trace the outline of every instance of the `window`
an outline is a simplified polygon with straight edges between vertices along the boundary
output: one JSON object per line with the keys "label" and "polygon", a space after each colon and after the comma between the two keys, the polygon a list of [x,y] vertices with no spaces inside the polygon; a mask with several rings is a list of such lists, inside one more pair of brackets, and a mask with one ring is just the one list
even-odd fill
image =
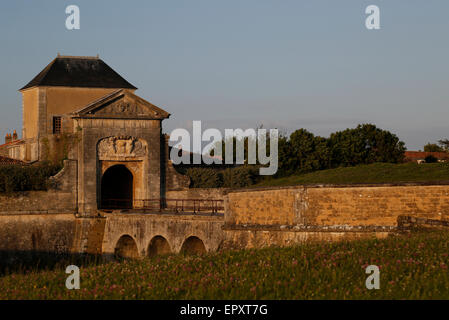
{"label": "window", "polygon": [[61,133],[61,118],[60,116],[56,116],[54,117],[53,118],[53,134],[57,134]]}

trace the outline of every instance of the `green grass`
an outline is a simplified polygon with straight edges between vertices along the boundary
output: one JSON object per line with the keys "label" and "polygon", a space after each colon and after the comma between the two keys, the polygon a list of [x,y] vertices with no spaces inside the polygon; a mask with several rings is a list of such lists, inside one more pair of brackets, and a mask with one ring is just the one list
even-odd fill
{"label": "green grass", "polygon": [[[415,232],[411,235],[395,236],[382,240],[376,239],[334,243],[311,243],[295,247],[228,251],[200,256],[173,255],[149,259],[115,262],[81,267],[81,290],[69,290],[65,288],[66,273],[61,269],[7,275],[0,278],[0,299],[449,299],[448,249],[449,232]],[[365,286],[366,277],[365,268],[372,264],[380,267],[380,290],[368,290]]]}
{"label": "green grass", "polygon": [[410,163],[400,164],[377,163],[368,165],[361,165],[353,167],[346,167],[317,171],[301,175],[296,175],[280,178],[268,178],[254,186],[281,186],[307,184],[342,184],[365,183],[387,183],[410,182],[424,182],[449,181],[449,163],[436,163],[422,164]]}

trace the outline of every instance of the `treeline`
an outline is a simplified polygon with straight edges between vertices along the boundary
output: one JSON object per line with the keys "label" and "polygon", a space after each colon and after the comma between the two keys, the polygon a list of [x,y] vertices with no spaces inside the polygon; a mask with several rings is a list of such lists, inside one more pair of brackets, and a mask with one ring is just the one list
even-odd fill
{"label": "treeline", "polygon": [[439,140],[438,143],[427,143],[424,147],[424,152],[449,152],[449,140],[447,139],[441,139],[443,140]]}
{"label": "treeline", "polygon": [[351,128],[333,133],[327,138],[316,136],[304,129],[295,130],[289,137],[284,136],[279,139],[279,169],[277,175],[282,176],[294,174],[300,174],[318,170],[367,164],[378,162],[395,163],[400,163],[404,160],[405,144],[396,135],[388,131],[378,128],[372,124],[362,124],[355,128]]}
{"label": "treeline", "polygon": [[237,167],[223,169],[203,168],[197,167],[186,169],[185,174],[190,177],[191,183],[190,187],[197,188],[217,188],[221,187],[226,188],[240,188],[252,185],[260,181],[261,177],[259,174],[259,167],[257,166],[242,165]]}
{"label": "treeline", "polygon": [[[386,130],[381,129],[372,124],[362,124],[354,128],[350,128],[333,133],[327,138],[316,136],[312,133],[304,129],[296,130],[288,136],[284,135],[279,137],[278,146],[278,170],[275,177],[287,176],[297,174],[304,174],[312,171],[380,162],[393,163],[402,163],[404,158],[405,144],[396,135]],[[262,179],[271,177],[264,177],[259,175],[259,166],[251,165],[242,165],[232,168],[189,168],[183,172],[191,178],[191,187],[245,187],[258,182]],[[247,152],[248,144],[245,140],[245,159],[247,159]]]}
{"label": "treeline", "polygon": [[47,162],[43,162],[33,165],[24,166],[18,165],[8,165],[0,166],[0,193],[7,193],[23,191],[27,191],[48,190],[48,178],[56,174],[62,167],[61,165],[57,165]]}

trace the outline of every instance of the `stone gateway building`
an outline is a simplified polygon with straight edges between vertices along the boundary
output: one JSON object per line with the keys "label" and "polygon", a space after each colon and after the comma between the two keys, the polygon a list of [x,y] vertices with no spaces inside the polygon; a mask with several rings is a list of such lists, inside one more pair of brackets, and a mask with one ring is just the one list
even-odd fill
{"label": "stone gateway building", "polygon": [[176,174],[168,160],[166,136],[162,135],[162,121],[170,116],[168,112],[135,95],[136,88],[97,57],[76,57],[59,55],[33,79],[20,90],[23,97],[23,122],[22,139],[7,147],[10,157],[27,162],[63,158],[76,162],[77,178],[77,203],[78,211],[83,214],[94,214],[98,209],[113,208],[138,208],[144,205],[144,200],[165,198],[166,187],[188,187],[188,178]]}

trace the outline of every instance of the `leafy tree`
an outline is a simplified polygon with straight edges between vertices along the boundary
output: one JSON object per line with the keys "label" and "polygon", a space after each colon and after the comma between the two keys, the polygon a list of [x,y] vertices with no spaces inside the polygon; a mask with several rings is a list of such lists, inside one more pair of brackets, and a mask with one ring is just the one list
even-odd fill
{"label": "leafy tree", "polygon": [[259,173],[259,169],[255,166],[248,166],[241,166],[234,168],[229,168],[222,171],[223,183],[223,187],[230,188],[237,188],[246,187],[256,183],[260,178]]}
{"label": "leafy tree", "polygon": [[352,129],[348,129],[331,134],[329,140],[329,144],[331,151],[331,167],[344,166],[353,166],[359,164],[367,164],[377,162],[384,162],[395,163],[402,162],[404,157],[405,146],[404,142],[400,141],[397,136],[388,131],[380,129],[372,124],[362,124]]}
{"label": "leafy tree", "polygon": [[441,139],[443,140],[439,140],[438,142],[440,145],[444,150],[444,151],[449,152],[449,140],[447,139]]}
{"label": "leafy tree", "polygon": [[190,168],[186,170],[186,175],[190,177],[191,183],[191,187],[198,188],[214,188],[221,187],[223,183],[222,178],[218,171],[218,170],[207,168]]}
{"label": "leafy tree", "polygon": [[427,143],[424,147],[424,152],[444,152],[444,148],[440,146],[437,144]]}
{"label": "leafy tree", "polygon": [[[342,166],[352,166],[377,162],[399,163],[403,161],[405,146],[403,142],[399,140],[397,136],[388,131],[378,128],[372,124],[361,124],[356,127],[333,133],[329,138],[318,137],[305,129],[298,129],[289,136],[281,133],[278,140],[278,170],[276,177],[294,174],[300,174],[312,171]],[[245,156],[245,169],[239,172],[241,166],[220,173],[224,185],[233,187],[238,186],[245,186],[254,183],[254,179],[251,173],[253,169],[247,169],[252,165],[247,166],[248,154],[248,142],[249,138],[245,138],[244,144]],[[201,177],[195,184],[196,178],[191,176],[194,185],[209,185]],[[237,138],[233,138],[233,153],[235,158]],[[226,150],[225,141],[220,141],[224,157]],[[267,136],[267,155],[269,152],[270,140]],[[216,180],[213,175],[205,180]],[[261,164],[257,163],[257,165],[252,167],[256,168]],[[217,184],[212,181],[212,185]],[[241,183],[236,180],[241,180]]]}
{"label": "leafy tree", "polygon": [[[254,144],[256,153],[255,158],[256,165],[260,165],[259,160],[257,156],[258,148],[259,148],[258,143],[258,136],[249,135],[251,136],[239,137],[226,137],[222,140],[215,143],[222,151],[222,158],[224,163],[227,150],[226,143],[232,146],[233,161],[236,165],[243,164],[247,165],[249,160],[248,156],[249,148],[249,143]],[[244,152],[243,156],[244,162],[242,163],[236,163],[237,145],[241,145],[243,142],[243,152]],[[268,129],[266,135],[266,154],[268,155],[270,152],[270,134]],[[213,147],[206,153],[211,156],[214,156],[214,152]],[[260,125],[257,129],[262,129],[264,125]],[[257,135],[257,130],[255,130],[255,131]]]}
{"label": "leafy tree", "polygon": [[299,129],[292,133],[288,139],[286,136],[280,136],[279,141],[279,167],[278,176],[283,175],[289,175],[295,173],[302,173],[328,168],[330,152],[327,143],[327,139],[314,135],[305,129]]}

